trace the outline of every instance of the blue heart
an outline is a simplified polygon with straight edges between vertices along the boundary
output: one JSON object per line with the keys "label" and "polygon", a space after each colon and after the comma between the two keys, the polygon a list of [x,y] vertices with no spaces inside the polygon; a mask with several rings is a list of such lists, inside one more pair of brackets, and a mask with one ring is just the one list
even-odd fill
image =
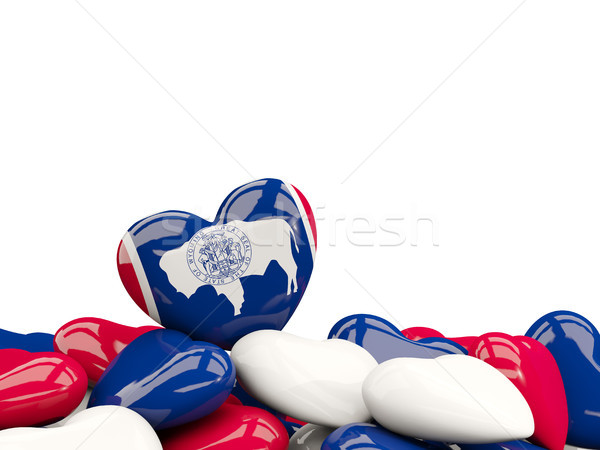
{"label": "blue heart", "polygon": [[110,364],[92,391],[88,407],[103,405],[118,405],[127,407],[139,413],[157,430],[184,424],[208,415],[219,407],[227,398],[232,390],[235,379],[235,369],[229,357],[225,351],[210,343],[194,341],[182,333],[172,330],[157,329],[145,333],[130,343]]}
{"label": "blue heart", "polygon": [[386,320],[377,316],[364,314],[358,314],[344,317],[334,325],[329,334],[328,338],[344,339],[355,343],[364,348],[380,363],[393,358],[402,357],[431,358],[449,354],[468,354],[467,350],[459,344],[443,338],[428,338],[417,341],[413,341],[407,338],[392,324]]}
{"label": "blue heart", "polygon": [[54,352],[53,342],[54,336],[50,334],[37,332],[28,334],[21,334],[0,329],[0,349],[20,349],[32,352]]}
{"label": "blue heart", "polygon": [[361,450],[366,449],[395,450],[450,450],[450,447],[443,444],[418,440],[396,434],[378,425],[365,423],[349,424],[337,429],[326,438],[322,445],[321,450]]}
{"label": "blue heart", "polygon": [[263,179],[239,187],[227,196],[220,207],[215,220],[210,222],[190,213],[179,211],[166,211],[146,218],[133,225],[124,236],[119,247],[118,256],[119,273],[128,292],[141,309],[165,327],[185,332],[194,339],[208,341],[228,349],[242,336],[260,329],[282,329],[292,315],[301,299],[311,276],[316,245],[316,228],[310,207],[300,192],[291,185],[275,179]]}
{"label": "blue heart", "polygon": [[584,317],[576,313],[568,311],[555,311],[540,318],[527,330],[526,335],[535,339],[545,345],[555,358],[563,380],[567,401],[569,420],[567,443],[574,446],[588,448],[600,448],[600,335],[592,323]]}

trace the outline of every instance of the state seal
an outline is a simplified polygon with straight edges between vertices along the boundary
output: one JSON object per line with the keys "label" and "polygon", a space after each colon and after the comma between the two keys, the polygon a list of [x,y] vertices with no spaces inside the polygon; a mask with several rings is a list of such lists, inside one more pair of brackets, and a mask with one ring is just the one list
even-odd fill
{"label": "state seal", "polygon": [[252,256],[252,247],[249,239],[243,231],[232,225],[224,224],[209,227],[202,229],[195,234],[189,242],[186,254],[187,262],[190,270],[201,281],[208,284],[228,284],[242,276],[249,266]]}

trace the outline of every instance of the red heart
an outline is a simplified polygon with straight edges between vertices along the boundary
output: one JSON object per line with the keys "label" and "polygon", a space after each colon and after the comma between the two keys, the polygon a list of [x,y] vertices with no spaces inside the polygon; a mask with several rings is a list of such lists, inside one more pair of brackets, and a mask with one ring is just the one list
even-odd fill
{"label": "red heart", "polygon": [[198,450],[202,449],[223,450],[255,449],[278,450],[286,450],[290,441],[285,428],[277,418],[268,412],[258,408],[239,405],[227,402],[218,409],[208,416],[196,421],[177,427],[164,430],[159,435],[164,450]]}
{"label": "red heart", "polygon": [[502,333],[486,333],[473,341],[469,349],[469,355],[476,357],[496,368],[512,381],[522,394],[529,405],[535,421],[535,432],[529,440],[534,444],[545,447],[551,450],[561,450],[565,447],[568,425],[568,414],[566,398],[563,382],[557,364],[549,350],[539,342],[526,336],[512,336]]}
{"label": "red heart", "polygon": [[16,427],[22,427],[42,425],[57,421],[67,416],[80,404],[87,390],[87,377],[82,367],[73,359],[65,355],[49,352],[32,353],[18,349],[1,349],[0,354],[0,429]]}
{"label": "red heart", "polygon": [[446,338],[443,334],[434,329],[426,327],[412,327],[402,330],[401,332],[405,337],[411,340],[416,341],[426,338],[432,337],[441,338]]}
{"label": "red heart", "polygon": [[71,357],[81,364],[87,374],[91,385],[95,384],[113,359],[130,343],[139,336],[151,330],[161,328],[156,326],[130,327],[99,318],[86,317],[73,320],[64,325],[56,332],[54,340],[54,348],[56,352],[62,353]]}

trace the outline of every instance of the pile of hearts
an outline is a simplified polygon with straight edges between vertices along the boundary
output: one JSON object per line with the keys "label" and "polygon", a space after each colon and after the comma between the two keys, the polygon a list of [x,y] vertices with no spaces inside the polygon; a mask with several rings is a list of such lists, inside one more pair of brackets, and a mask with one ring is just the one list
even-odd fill
{"label": "pile of hearts", "polygon": [[234,449],[366,449],[563,450],[566,444],[600,450],[600,337],[592,322],[575,312],[557,311],[542,316],[521,337],[493,331],[479,336],[447,337],[432,328],[418,327],[401,330],[383,318],[359,313],[337,321],[324,341],[315,341],[281,331],[299,304],[311,277],[317,245],[315,221],[309,203],[296,187],[276,179],[262,179],[237,188],[226,197],[212,222],[183,211],[166,211],[138,221],[127,232],[118,246],[118,271],[125,288],[136,304],[158,324],[135,328],[94,317],[79,318],[64,324],[55,334],[35,333],[24,335],[0,329],[0,448],[5,449],[217,450]]}

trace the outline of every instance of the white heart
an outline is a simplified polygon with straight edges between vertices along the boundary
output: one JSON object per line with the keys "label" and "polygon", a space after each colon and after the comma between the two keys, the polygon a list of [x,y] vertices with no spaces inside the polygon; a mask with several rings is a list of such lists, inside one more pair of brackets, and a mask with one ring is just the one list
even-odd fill
{"label": "white heart", "polygon": [[423,439],[454,443],[489,443],[523,439],[530,437],[534,430],[534,420],[529,406],[519,391],[502,373],[479,359],[464,355],[445,355],[432,359],[408,358],[396,358],[380,364],[366,379],[363,388],[364,400],[374,418],[383,426],[396,433]]}
{"label": "white heart", "polygon": [[0,431],[0,447],[4,450],[156,450],[162,450],[161,444],[155,432],[148,422],[137,413],[124,407],[108,405],[90,408],[80,412],[68,420],[63,426],[51,428],[22,427]]}
{"label": "white heart", "polygon": [[316,341],[295,336],[284,332],[272,330],[261,330],[249,334],[240,339],[231,350],[231,357],[235,365],[240,383],[249,394],[274,409],[287,415],[306,422],[333,427],[339,427],[348,423],[369,421],[371,417],[363,401],[361,390],[364,379],[377,364],[376,360],[364,349],[350,341],[336,339],[323,341]]}
{"label": "white heart", "polygon": [[325,440],[336,428],[326,427],[320,425],[310,424],[306,424],[292,435],[289,442],[288,450],[321,450],[322,445]]}

